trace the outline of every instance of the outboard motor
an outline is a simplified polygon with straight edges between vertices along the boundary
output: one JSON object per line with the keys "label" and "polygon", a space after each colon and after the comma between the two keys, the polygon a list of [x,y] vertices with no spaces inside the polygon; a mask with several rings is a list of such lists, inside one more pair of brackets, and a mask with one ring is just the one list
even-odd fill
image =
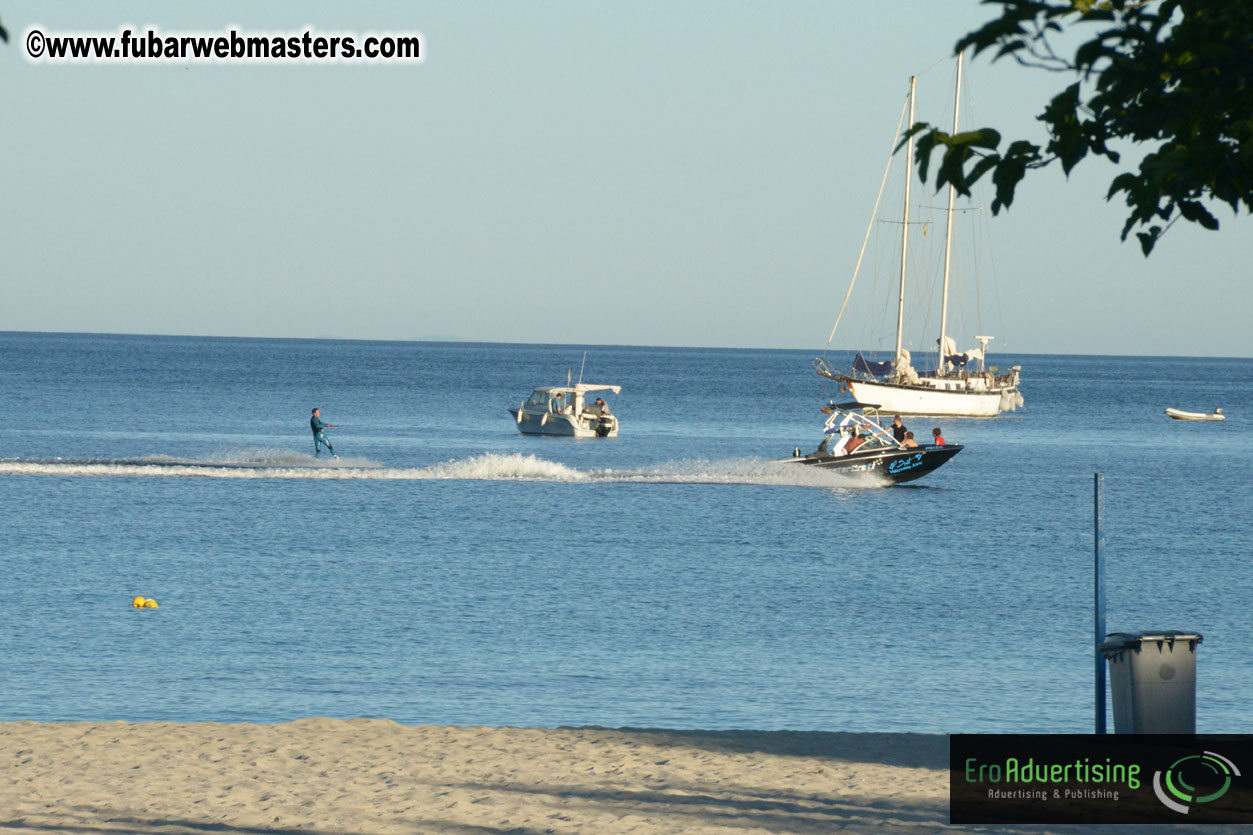
{"label": "outboard motor", "polygon": [[607,437],[611,430],[611,422],[602,416],[597,422],[595,432],[598,437]]}

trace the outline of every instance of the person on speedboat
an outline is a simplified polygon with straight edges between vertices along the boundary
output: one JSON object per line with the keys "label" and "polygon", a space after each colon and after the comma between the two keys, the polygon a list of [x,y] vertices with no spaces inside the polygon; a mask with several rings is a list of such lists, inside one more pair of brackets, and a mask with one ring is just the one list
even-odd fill
{"label": "person on speedboat", "polygon": [[866,437],[854,429],[850,440],[845,444],[844,449],[845,454],[850,454],[863,444],[866,442]]}
{"label": "person on speedboat", "polygon": [[902,445],[906,448],[917,448],[919,445],[914,438],[914,433],[911,431],[907,431]]}
{"label": "person on speedboat", "polygon": [[898,443],[902,442],[906,439],[907,429],[902,422],[900,414],[894,417],[891,429],[893,436]]}

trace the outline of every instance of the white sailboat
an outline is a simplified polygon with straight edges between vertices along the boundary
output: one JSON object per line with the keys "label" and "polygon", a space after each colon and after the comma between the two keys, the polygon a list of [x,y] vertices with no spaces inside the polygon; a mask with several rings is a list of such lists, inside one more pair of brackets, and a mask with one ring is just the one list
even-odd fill
{"label": "white sailboat", "polygon": [[[912,135],[906,140],[904,202],[900,257],[900,269],[895,350],[891,361],[871,362],[858,353],[849,371],[840,371],[831,366],[823,355],[813,361],[820,375],[836,381],[859,403],[872,404],[878,412],[888,414],[964,417],[994,417],[1024,404],[1018,388],[1021,366],[1014,366],[1006,373],[998,373],[998,368],[986,366],[985,359],[990,336],[974,336],[980,346],[958,353],[954,339],[947,334],[951,252],[956,189],[949,185],[941,310],[935,371],[919,373],[912,365],[910,352],[904,348],[904,317],[907,286],[906,273],[909,233],[910,186],[914,145]],[[961,88],[962,58],[959,54],[957,66],[957,91],[954,108],[953,133],[958,133]],[[911,76],[908,101],[909,125],[913,126],[916,77]]]}

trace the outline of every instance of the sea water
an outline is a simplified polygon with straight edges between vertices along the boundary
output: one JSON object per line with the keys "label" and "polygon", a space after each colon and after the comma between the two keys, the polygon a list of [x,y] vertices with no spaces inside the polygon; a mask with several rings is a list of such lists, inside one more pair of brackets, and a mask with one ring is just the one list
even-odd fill
{"label": "sea water", "polygon": [[[943,732],[1089,732],[1093,723],[1093,473],[1105,472],[1109,631],[1163,628],[1198,630],[1198,731],[1253,732],[1250,536],[1253,360],[1002,355],[1000,366],[1022,363],[1026,408],[996,420],[905,419],[921,439],[936,425],[964,452],[922,480],[899,486],[775,463],[820,439],[823,403],[840,395],[813,373],[809,352],[588,346],[581,346],[229,339],[0,333],[3,429],[0,433],[0,720],[281,721],[309,716],[384,717],[410,724],[581,725]],[[540,386],[580,377],[586,382],[619,384],[620,438],[582,440],[521,436],[506,409]],[[308,417],[319,406],[340,459],[314,458]],[[1164,407],[1227,411],[1225,424],[1169,421]],[[131,609],[134,595],[157,599],[159,609]]]}

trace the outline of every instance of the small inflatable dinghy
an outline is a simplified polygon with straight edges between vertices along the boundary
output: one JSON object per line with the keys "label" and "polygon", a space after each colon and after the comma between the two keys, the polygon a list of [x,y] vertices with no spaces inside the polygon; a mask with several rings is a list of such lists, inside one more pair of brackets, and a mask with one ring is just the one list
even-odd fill
{"label": "small inflatable dinghy", "polygon": [[1183,410],[1172,408],[1166,408],[1165,413],[1170,417],[1177,420],[1202,421],[1222,421],[1226,419],[1221,408],[1217,408],[1211,413],[1196,412]]}

